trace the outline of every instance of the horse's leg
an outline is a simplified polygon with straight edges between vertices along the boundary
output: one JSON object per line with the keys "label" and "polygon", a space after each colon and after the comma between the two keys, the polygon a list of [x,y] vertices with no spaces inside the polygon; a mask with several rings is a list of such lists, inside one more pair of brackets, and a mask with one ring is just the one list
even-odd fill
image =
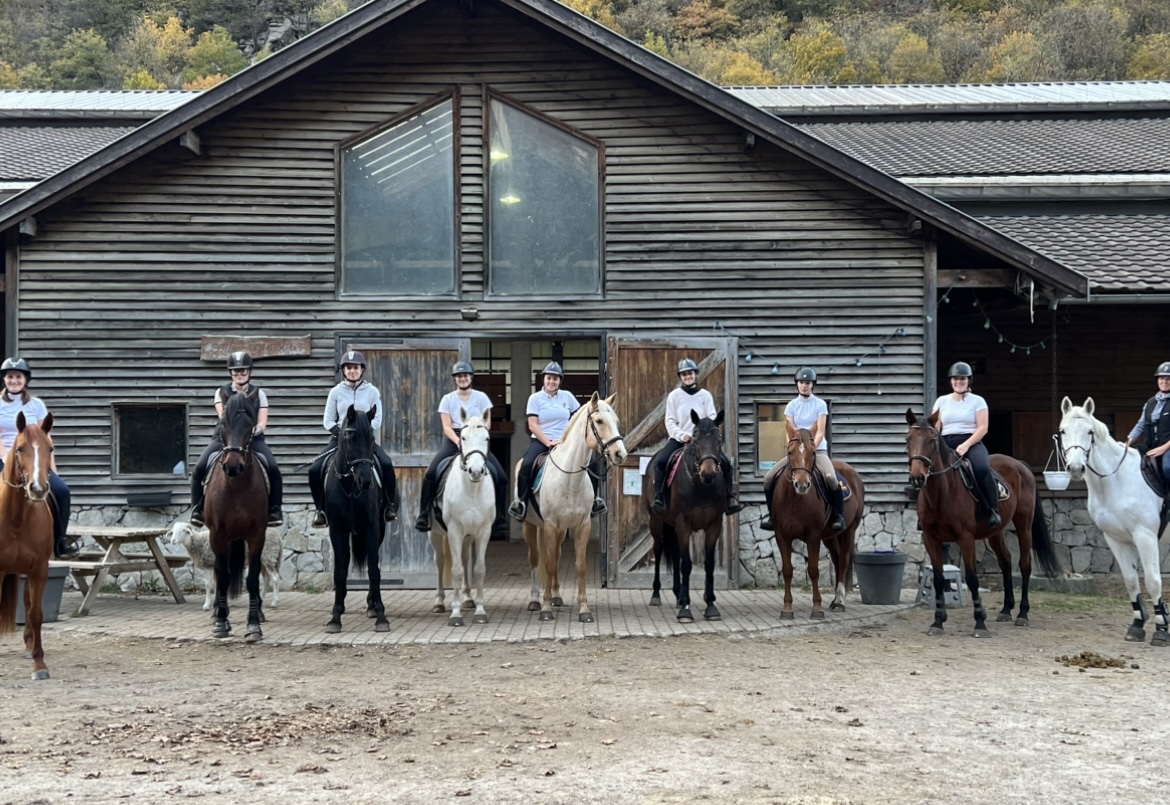
{"label": "horse's leg", "polygon": [[[1129,597],[1134,618],[1126,634],[1125,640],[1132,642],[1145,642],[1145,625],[1149,617],[1149,611],[1142,599],[1139,572],[1139,554],[1135,545],[1125,539],[1119,539],[1104,532],[1105,540],[1113,555]],[[1160,576],[1158,581],[1160,586]]]}
{"label": "horse's leg", "polygon": [[653,526],[650,527],[653,543],[653,549],[655,561],[654,566],[654,578],[652,591],[652,595],[649,602],[650,606],[661,606],[661,595],[660,568],[663,552],[663,542],[661,530],[657,533],[654,532]]}
{"label": "horse's leg", "polygon": [[[345,612],[345,602],[347,591],[347,574],[351,556],[348,531],[342,532],[339,527],[330,521],[331,542],[333,547],[334,561],[334,566],[333,570],[335,593],[331,619],[326,625],[325,632],[331,634],[340,632],[342,624],[341,617]],[[350,528],[346,523],[345,528]]]}
{"label": "horse's leg", "polygon": [[716,605],[716,596],[714,586],[714,573],[716,561],[716,549],[721,533],[721,523],[720,526],[710,525],[704,530],[705,546],[704,556],[705,584],[705,594],[704,598],[706,605],[704,616],[706,620],[721,621],[721,614]]}
{"label": "horse's leg", "polygon": [[231,632],[231,627],[229,619],[229,609],[227,593],[230,581],[229,555],[231,548],[229,543],[224,549],[222,555],[217,553],[215,560],[215,601],[215,614],[213,624],[213,637],[220,638],[227,638]]}
{"label": "horse's leg", "polygon": [[1138,527],[1134,531],[1132,537],[1135,550],[1139,556],[1144,573],[1146,589],[1149,601],[1153,604],[1155,629],[1150,645],[1157,647],[1170,647],[1170,620],[1162,594],[1162,582],[1160,568],[1159,546],[1157,536],[1153,531]]}
{"label": "horse's leg", "polygon": [[556,619],[552,610],[552,606],[564,606],[559,594],[559,566],[560,544],[563,536],[546,523],[540,530],[542,582],[544,586],[542,604],[539,616],[540,621],[551,621]]}
{"label": "horse's leg", "polygon": [[434,603],[431,609],[431,613],[440,614],[446,612],[445,601],[445,593],[443,580],[445,565],[445,554],[448,549],[446,536],[437,523],[433,523],[429,533],[429,537],[433,552],[436,570],[436,593]]}
{"label": "horse's leg", "polygon": [[794,565],[792,557],[792,551],[793,545],[792,541],[780,527],[777,518],[772,519],[776,527],[775,534],[782,562],[782,574],[784,585],[784,595],[782,612],[780,617],[784,620],[794,620],[792,582],[794,571]]}
{"label": "horse's leg", "polygon": [[551,602],[553,607],[564,607],[565,605],[561,592],[559,578],[559,568],[564,541],[568,539],[568,528],[558,535],[554,531],[541,539],[547,539],[546,546],[546,559],[551,557],[551,571],[549,575],[549,588],[551,595]]}
{"label": "horse's leg", "polygon": [[451,564],[452,596],[452,604],[451,613],[446,625],[453,627],[461,627],[465,624],[462,615],[462,603],[466,596],[466,576],[463,545],[464,541],[462,525],[455,523],[449,523],[448,542]]}
{"label": "horse's leg", "polygon": [[523,526],[525,541],[527,546],[531,572],[531,578],[530,601],[528,605],[528,611],[540,611],[543,594],[540,576],[541,569],[540,558],[540,530],[531,523],[525,522]]}
{"label": "horse's leg", "polygon": [[382,536],[383,524],[377,513],[381,506],[380,500],[375,504],[376,508],[371,514],[372,520],[367,528],[366,551],[367,572],[369,583],[368,603],[373,607],[373,616],[375,620],[375,632],[390,632],[390,627],[381,593],[381,582],[378,558]]}
{"label": "horse's leg", "polygon": [[819,566],[821,539],[819,535],[810,535],[806,541],[807,549],[807,571],[812,589],[812,607],[810,618],[816,620],[824,619],[823,601],[819,584],[820,567]]}
{"label": "horse's leg", "polygon": [[249,607],[245,641],[249,643],[255,643],[263,638],[260,622],[262,603],[260,585],[262,548],[253,541],[249,548],[249,562],[248,571],[245,582],[249,597]]}
{"label": "horse's leg", "polygon": [[843,532],[830,539],[828,544],[833,564],[835,581],[833,599],[830,604],[829,611],[846,611],[845,600],[847,593],[848,577],[852,553],[853,535],[852,528],[848,528]]}
{"label": "horse's leg", "polygon": [[676,593],[679,609],[677,616],[678,621],[691,624],[694,620],[691,610],[689,588],[692,569],[691,548],[691,531],[689,525],[681,525],[676,521],[675,527],[678,555],[676,565]]}
{"label": "horse's leg", "polygon": [[486,608],[485,586],[486,578],[486,553],[491,536],[491,519],[487,519],[480,529],[480,533],[475,537],[473,548],[475,552],[474,574],[475,590],[476,588],[474,624],[485,624],[489,622],[489,618]]}
{"label": "horse's leg", "polygon": [[[975,541],[972,535],[965,534],[961,537],[960,544],[961,554],[964,565],[966,582],[972,597],[974,621],[975,621],[973,636],[986,638],[992,636],[986,626],[987,613],[980,596],[978,577],[976,569],[976,552]],[[936,566],[936,581],[941,570]]]}
{"label": "horse's leg", "polygon": [[[1028,618],[1030,611],[1029,592],[1032,569],[1033,542],[1032,529],[1032,510],[1025,512],[1017,498],[1013,521],[1016,528],[1019,551],[1019,567],[1021,578],[1021,588],[1020,603],[1015,626],[1029,626]],[[1004,578],[1004,605],[1003,610],[997,620],[1011,621],[1011,608],[1014,604],[1013,580],[1010,571],[1010,553],[1007,549],[1005,540],[1005,560],[1008,568]],[[1006,523],[1008,518],[1006,511],[1003,516]],[[1036,500],[1032,505],[1039,506],[1040,502]],[[1003,539],[1003,531],[998,535]]]}
{"label": "horse's leg", "polygon": [[32,681],[49,679],[50,675],[44,660],[44,653],[42,639],[43,613],[43,596],[47,581],[47,576],[36,578],[30,575],[26,579],[24,588],[26,621],[23,634],[28,658],[33,661]]}
{"label": "horse's leg", "polygon": [[[1002,580],[1004,592],[1003,607],[996,617],[997,622],[1008,622],[1012,620],[1012,611],[1015,605],[1014,594],[1014,584],[1011,563],[1011,558],[1003,530],[988,537],[988,545],[996,557]],[[1020,616],[1023,621],[1022,625],[1027,625],[1026,594],[1027,585],[1025,580],[1022,584]],[[1025,539],[1019,531],[1019,536],[1021,571],[1024,563],[1025,549]]]}
{"label": "horse's leg", "polygon": [[676,600],[676,605],[681,604],[681,559],[678,548],[679,544],[677,531],[674,526],[664,523],[662,539],[667,558],[671,565],[672,577],[672,591]]}
{"label": "horse's leg", "polygon": [[582,528],[574,530],[575,564],[578,592],[579,623],[594,623],[594,617],[590,610],[588,602],[586,578],[587,574],[587,555],[588,547],[591,536],[591,519],[585,519]]}
{"label": "horse's leg", "polygon": [[476,605],[472,596],[473,582],[472,574],[475,568],[475,534],[465,533],[462,542],[462,547],[464,562],[464,571],[461,590],[463,609],[473,609]]}
{"label": "horse's leg", "polygon": [[928,634],[935,636],[943,634],[945,623],[948,619],[945,602],[945,581],[943,561],[943,546],[940,540],[924,531],[923,540],[933,569],[933,585],[935,597],[935,615],[933,623],[928,630]]}

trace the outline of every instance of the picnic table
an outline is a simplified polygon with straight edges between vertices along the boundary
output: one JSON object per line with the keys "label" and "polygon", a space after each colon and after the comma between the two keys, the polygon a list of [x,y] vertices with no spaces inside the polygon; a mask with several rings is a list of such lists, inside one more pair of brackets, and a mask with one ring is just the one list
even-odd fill
{"label": "picnic table", "polygon": [[[157,571],[163,577],[177,604],[185,603],[185,598],[171,568],[184,566],[190,560],[186,554],[168,554],[163,551],[158,539],[168,531],[157,527],[85,526],[70,524],[68,534],[74,538],[91,537],[101,548],[101,552],[82,552],[77,558],[50,562],[50,566],[63,566],[69,569],[84,597],[75,614],[87,615],[98,593],[111,575],[129,572]],[[147,551],[124,551],[125,546],[145,544]]]}

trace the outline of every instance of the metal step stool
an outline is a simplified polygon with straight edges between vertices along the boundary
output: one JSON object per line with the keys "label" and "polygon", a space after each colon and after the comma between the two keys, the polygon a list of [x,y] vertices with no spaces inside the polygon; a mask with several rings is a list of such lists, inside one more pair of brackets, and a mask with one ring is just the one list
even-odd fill
{"label": "metal step stool", "polygon": [[[945,564],[943,573],[944,577],[949,583],[950,589],[944,593],[944,601],[947,606],[961,607],[965,605],[961,567]],[[920,581],[916,603],[927,603],[933,605],[934,601],[934,577],[932,564],[923,564],[920,573]]]}

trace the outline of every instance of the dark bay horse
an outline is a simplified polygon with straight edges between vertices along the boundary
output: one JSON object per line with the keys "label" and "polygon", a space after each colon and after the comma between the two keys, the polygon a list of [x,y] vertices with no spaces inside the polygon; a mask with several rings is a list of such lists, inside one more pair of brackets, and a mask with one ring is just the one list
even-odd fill
{"label": "dark bay horse", "polygon": [[216,603],[212,636],[222,638],[230,636],[228,597],[238,598],[246,582],[249,600],[246,642],[253,643],[262,640],[260,579],[267,524],[268,502],[266,471],[251,445],[258,416],[258,390],[247,395],[233,394],[229,397],[219,424],[223,448],[208,475],[205,498],[204,519],[209,532],[209,543],[216,560]]}
{"label": "dark bay horse", "polygon": [[53,415],[48,413],[40,425],[27,423],[24,413],[19,412],[16,419],[17,436],[4,462],[0,488],[0,633],[15,631],[19,578],[22,573],[27,579],[24,589],[25,623],[23,634],[27,657],[33,660],[32,680],[50,679],[50,675],[44,660],[42,637],[43,611],[42,599],[47,582],[49,563],[54,547],[53,522],[48,501],[52,446],[48,436],[53,422]]}
{"label": "dark bay horse", "polygon": [[[864,486],[857,472],[846,462],[833,460],[833,466],[845,479],[852,493],[844,502],[845,530],[835,533],[829,528],[830,508],[816,484],[816,449],[812,434],[808,429],[796,429],[789,421],[786,425],[788,437],[787,463],[775,485],[769,505],[775,529],[775,537],[780,551],[785,592],[782,619],[794,619],[791,587],[793,572],[792,549],[794,540],[803,540],[807,546],[807,570],[813,594],[812,620],[825,618],[819,582],[820,545],[824,543],[830,555],[835,573],[835,593],[830,606],[830,611],[843,611],[851,576],[856,531],[861,522],[864,506]],[[836,478],[827,478],[824,483],[838,483]]]}
{"label": "dark bay horse", "polygon": [[975,637],[990,637],[986,627],[986,611],[981,600],[976,565],[975,541],[986,539],[997,558],[1003,579],[1004,605],[997,617],[998,622],[1011,621],[1014,598],[1011,558],[1003,532],[1009,522],[1015,524],[1019,545],[1019,567],[1021,578],[1021,597],[1016,626],[1027,626],[1030,609],[1028,595],[1033,550],[1044,572],[1053,577],[1063,573],[1053,547],[1039,503],[1034,474],[1024,463],[1003,454],[990,455],[990,465],[1009,488],[1009,498],[998,503],[1003,525],[992,531],[984,519],[977,519],[977,509],[957,470],[959,457],[942,439],[938,429],[939,415],[936,411],[928,417],[918,417],[909,408],[906,413],[909,429],[906,439],[911,485],[919,491],[917,508],[923,533],[923,541],[933,567],[935,599],[935,619],[928,633],[941,635],[947,616],[944,599],[946,588],[943,561],[943,542],[958,542],[974,609]]}
{"label": "dark bay horse", "polygon": [[651,506],[655,490],[653,472],[643,475],[642,503],[649,516],[649,527],[653,539],[655,559],[655,575],[650,606],[661,605],[660,563],[664,551],[672,571],[673,589],[679,609],[677,620],[688,624],[694,620],[690,605],[691,535],[702,530],[705,540],[705,619],[720,620],[714,588],[715,549],[721,537],[729,493],[721,470],[722,436],[719,428],[725,413],[720,410],[714,419],[700,417],[693,410],[690,417],[695,425],[692,440],[684,446],[678,468],[669,488],[669,499],[666,512],[659,514]]}
{"label": "dark bay horse", "polygon": [[326,466],[324,490],[327,516],[334,559],[335,598],[331,619],[326,626],[326,633],[340,633],[347,591],[347,574],[351,564],[355,572],[366,572],[369,582],[366,616],[375,618],[375,631],[388,632],[390,628],[381,594],[378,558],[385,531],[385,523],[382,517],[381,490],[376,472],[375,439],[371,423],[376,415],[376,405],[367,412],[357,411],[351,404],[342,422],[336,451]]}

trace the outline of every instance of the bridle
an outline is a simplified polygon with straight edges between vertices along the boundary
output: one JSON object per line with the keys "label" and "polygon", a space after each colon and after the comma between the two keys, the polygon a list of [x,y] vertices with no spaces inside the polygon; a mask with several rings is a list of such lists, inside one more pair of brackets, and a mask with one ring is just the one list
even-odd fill
{"label": "bridle", "polygon": [[[931,474],[942,474],[956,469],[959,465],[962,457],[957,456],[955,460],[936,473],[933,473],[934,460],[928,456],[920,454],[909,454],[909,460],[911,464],[916,460],[923,462],[926,467],[924,484]],[[937,430],[928,426],[924,428],[918,425],[912,425],[909,430],[925,430],[929,434],[933,452],[941,462],[942,457],[941,444],[941,436]]]}
{"label": "bridle", "polygon": [[252,442],[255,434],[251,428],[248,429],[248,436],[241,446],[230,445],[225,421],[221,426],[220,440],[223,445],[217,463],[226,470],[228,457],[232,454],[240,454],[243,458],[245,468],[251,463],[253,455]]}
{"label": "bridle", "polygon": [[1121,458],[1116,466],[1111,472],[1103,474],[1095,470],[1090,463],[1090,458],[1092,451],[1095,446],[1095,431],[1091,427],[1089,439],[1089,446],[1086,448],[1078,444],[1066,448],[1063,444],[1062,433],[1057,433],[1054,438],[1056,439],[1061,451],[1062,457],[1067,467],[1068,461],[1067,452],[1074,449],[1079,449],[1085,454],[1084,459],[1085,467],[1094,473],[1097,477],[1102,478],[1109,477],[1115,474],[1119,471],[1129,452],[1127,448],[1123,449]]}
{"label": "bridle", "polygon": [[[22,462],[18,460],[14,462],[20,483],[15,484],[8,480],[5,473],[0,475],[0,479],[10,488],[23,490],[27,499],[33,503],[42,502],[46,502],[47,497],[37,498],[32,497],[29,493],[29,488],[31,484]],[[13,456],[17,452],[13,449]]]}
{"label": "bridle", "polygon": [[341,481],[348,479],[354,481],[348,491],[342,483],[342,488],[348,497],[356,499],[365,490],[357,484],[355,469],[367,464],[372,470],[375,463],[372,455],[368,457],[348,458],[348,452],[345,448],[345,435],[357,433],[358,429],[354,427],[345,427],[342,432],[342,436],[338,441],[338,447],[332,462],[333,470],[336,477]]}
{"label": "bridle", "polygon": [[701,466],[709,460],[714,462],[716,475],[722,472],[721,456],[719,452],[698,453],[698,440],[693,439],[684,446],[684,457],[693,455],[693,461],[684,461],[683,465],[689,478],[694,479],[701,474]]}
{"label": "bridle", "polygon": [[[815,470],[815,447],[813,451],[814,457],[814,464],[813,468],[801,467],[794,466],[790,457],[785,467],[785,471],[790,472],[790,481],[794,486],[797,482],[795,475],[796,472],[805,472],[809,477],[809,482],[811,485]],[[791,447],[794,442],[799,442],[803,443],[800,436],[792,437],[788,442],[787,456],[791,456]]]}
{"label": "bridle", "polygon": [[[461,470],[465,472],[470,472],[469,462],[472,457],[478,455],[483,458],[485,465],[485,470],[488,463],[488,454],[483,450],[477,449],[464,452],[464,440],[460,434],[459,451],[460,462],[459,465]],[[458,432],[461,434],[463,429]]]}
{"label": "bridle", "polygon": [[[607,460],[611,460],[607,451],[609,446],[624,439],[620,432],[614,437],[604,441],[592,417],[592,412],[586,412],[586,416],[590,430],[598,447],[594,451],[604,456]],[[566,474],[575,474],[589,470],[592,463],[591,459],[586,462],[585,466],[575,470],[568,470],[561,467],[554,459],[555,447],[548,452],[548,460],[560,471]]]}

